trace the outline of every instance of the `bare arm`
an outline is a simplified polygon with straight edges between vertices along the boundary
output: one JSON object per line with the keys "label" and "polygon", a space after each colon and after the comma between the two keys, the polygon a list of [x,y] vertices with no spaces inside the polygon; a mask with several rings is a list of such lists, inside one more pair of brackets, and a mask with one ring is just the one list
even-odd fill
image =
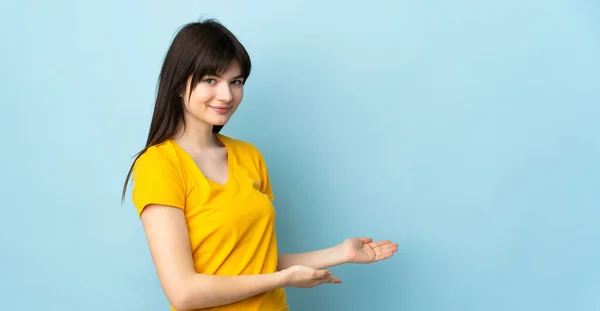
{"label": "bare arm", "polygon": [[268,274],[236,276],[216,276],[196,273],[190,249],[187,227],[182,209],[159,205],[148,205],[140,217],[142,221],[148,243],[160,283],[170,303],[178,310],[185,310],[212,307],[236,302],[276,288],[291,286],[298,287],[311,287],[325,283],[338,283],[339,279],[332,277],[329,271],[311,269],[304,267],[298,267]]}
{"label": "bare arm", "polygon": [[283,270],[295,265],[302,265],[317,269],[323,269],[347,263],[349,262],[345,255],[344,249],[342,244],[340,244],[332,247],[303,253],[293,254],[280,254],[279,259],[278,270]]}
{"label": "bare arm", "polygon": [[371,238],[364,237],[354,238],[347,239],[342,243],[332,247],[315,251],[297,254],[283,254],[279,255],[279,260],[278,269],[283,270],[295,265],[300,265],[310,267],[316,269],[325,269],[334,266],[347,263],[371,263],[383,260],[392,257],[394,253],[398,251],[398,244],[387,240],[383,240],[374,242]]}

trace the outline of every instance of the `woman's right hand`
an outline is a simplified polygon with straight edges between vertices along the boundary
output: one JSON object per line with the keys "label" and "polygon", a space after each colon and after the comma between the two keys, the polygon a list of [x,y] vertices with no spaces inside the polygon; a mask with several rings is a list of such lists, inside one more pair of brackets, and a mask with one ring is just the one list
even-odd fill
{"label": "woman's right hand", "polygon": [[342,281],[338,278],[332,276],[330,270],[319,270],[315,269],[305,266],[299,265],[295,265],[281,271],[284,275],[286,287],[310,288],[326,283],[341,283]]}

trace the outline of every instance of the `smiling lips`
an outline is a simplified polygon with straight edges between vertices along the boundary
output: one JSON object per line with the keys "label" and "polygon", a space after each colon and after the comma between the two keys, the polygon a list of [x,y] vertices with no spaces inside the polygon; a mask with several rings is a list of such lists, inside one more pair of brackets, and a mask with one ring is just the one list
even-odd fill
{"label": "smiling lips", "polygon": [[230,107],[218,107],[208,106],[216,112],[220,114],[225,114],[229,111]]}

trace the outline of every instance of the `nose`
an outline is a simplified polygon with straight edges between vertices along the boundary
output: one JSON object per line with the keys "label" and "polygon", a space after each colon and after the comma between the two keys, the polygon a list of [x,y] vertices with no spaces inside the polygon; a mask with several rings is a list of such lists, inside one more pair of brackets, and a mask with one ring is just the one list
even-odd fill
{"label": "nose", "polygon": [[232,99],[233,95],[231,89],[231,87],[229,83],[221,83],[217,88],[216,95],[216,99],[223,102],[230,102]]}

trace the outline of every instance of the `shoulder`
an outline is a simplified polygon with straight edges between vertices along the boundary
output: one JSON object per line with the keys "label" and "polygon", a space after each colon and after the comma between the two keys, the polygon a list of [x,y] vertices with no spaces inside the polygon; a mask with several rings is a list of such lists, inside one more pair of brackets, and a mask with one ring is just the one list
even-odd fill
{"label": "shoulder", "polygon": [[145,170],[159,170],[167,168],[178,169],[179,163],[176,150],[171,141],[167,140],[167,141],[148,147],[139,157],[134,164],[134,171]]}
{"label": "shoulder", "polygon": [[133,202],[138,210],[139,215],[148,204],[157,204],[171,206],[181,208],[185,208],[185,196],[187,192],[187,186],[185,176],[183,173],[181,165],[174,148],[170,141],[166,141],[149,147],[144,150],[135,161],[133,171],[133,183],[132,194]]}
{"label": "shoulder", "polygon": [[253,143],[221,134],[218,134],[218,138],[225,144],[234,152],[243,156],[248,157],[248,156],[252,157],[261,158],[262,156],[260,151]]}

